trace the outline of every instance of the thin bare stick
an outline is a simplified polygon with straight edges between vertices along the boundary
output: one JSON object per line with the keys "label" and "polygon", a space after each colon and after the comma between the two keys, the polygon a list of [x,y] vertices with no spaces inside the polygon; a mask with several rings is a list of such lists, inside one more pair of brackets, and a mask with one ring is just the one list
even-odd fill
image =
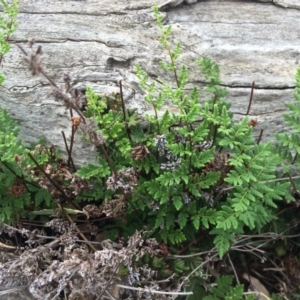
{"label": "thin bare stick", "polygon": [[[126,115],[124,99],[123,93],[122,82],[120,79],[119,83],[120,87],[120,94],[122,107],[123,117],[123,121],[125,122],[126,120]],[[127,123],[125,123],[126,129],[127,135],[130,141],[132,142],[132,138],[131,137],[129,128]]]}
{"label": "thin bare stick", "polygon": [[44,175],[58,191],[67,199],[68,199],[70,198],[66,195],[65,194],[63,190],[57,183],[56,185],[56,182],[52,180],[52,179],[44,170],[40,165],[35,159],[31,153],[28,153],[28,155],[31,159]]}
{"label": "thin bare stick", "polygon": [[110,285],[113,278],[117,272],[119,268],[120,264],[120,261],[116,266],[114,271],[112,273],[104,289],[101,293],[98,298],[101,299],[102,299],[103,294],[106,292],[109,286]]}
{"label": "thin bare stick", "polygon": [[[48,75],[43,69],[40,63],[39,62],[38,69],[39,73],[41,73],[50,83],[58,92],[60,92],[59,88],[57,85]],[[75,107],[77,106],[73,104],[72,107],[81,118],[84,124],[86,121],[84,116],[78,107]],[[23,53],[27,58],[28,56],[28,55],[26,51],[18,44],[16,44],[18,47]],[[41,54],[41,46],[38,46],[38,50]],[[65,94],[63,95],[67,97],[67,95]]]}
{"label": "thin bare stick", "polygon": [[97,251],[97,249],[90,243],[89,242],[89,241],[85,236],[78,228],[71,218],[70,217],[66,212],[64,208],[65,207],[62,207],[60,203],[57,203],[58,207],[62,210],[66,217],[69,221],[74,227],[78,233],[83,239],[84,240],[85,240],[93,251]]}
{"label": "thin bare stick", "polygon": [[97,147],[99,147],[103,154],[105,158],[105,159],[109,166],[113,174],[115,179],[119,178],[118,177],[118,174],[111,159],[110,158],[103,144],[101,144]]}
{"label": "thin bare stick", "polygon": [[291,164],[294,165],[294,163],[295,163],[298,156],[298,151],[295,155]]}
{"label": "thin bare stick", "polygon": [[62,134],[65,145],[66,150],[68,154],[68,166],[70,166],[70,162],[72,164],[72,168],[75,170],[76,170],[75,168],[71,154],[71,151],[68,146],[66,138],[64,131],[61,132]]}
{"label": "thin bare stick", "polygon": [[[278,270],[285,279],[287,284],[291,287],[291,281],[289,277],[284,273],[286,272],[280,271]],[[269,261],[275,266],[276,266],[277,269],[279,269],[276,263],[270,258],[269,257]]]}
{"label": "thin bare stick", "polygon": [[[71,132],[71,139],[70,146],[69,150],[70,149],[68,160],[68,164],[69,166],[72,162],[72,166],[75,172],[75,169],[76,171],[72,158],[72,153],[74,141],[75,131],[76,133],[76,127],[75,129],[74,124],[72,121]],[[73,114],[72,107],[70,110],[71,121],[72,120]]]}
{"label": "thin bare stick", "polygon": [[257,141],[257,146],[260,142],[263,134],[263,129],[261,129],[260,134]]}
{"label": "thin bare stick", "polygon": [[[116,298],[111,295],[108,291],[106,291],[107,297],[109,297],[104,299],[117,300]],[[101,300],[98,296],[97,299],[97,300]]]}
{"label": "thin bare stick", "polygon": [[265,299],[262,300],[270,300],[272,299],[268,297],[268,296],[261,292],[255,291],[251,291],[249,292],[244,292],[243,295],[248,295],[255,294],[259,296],[263,296]]}
{"label": "thin bare stick", "polygon": [[250,115],[249,114],[251,108],[253,97],[255,82],[252,82],[251,91],[249,102],[248,107],[246,114],[246,115]]}
{"label": "thin bare stick", "polygon": [[236,280],[238,285],[240,285],[240,282],[238,277],[234,266],[230,257],[229,253],[228,252],[227,256],[230,264],[232,268],[235,275]]}
{"label": "thin bare stick", "polygon": [[[38,187],[37,183],[31,182],[25,179],[24,175],[19,175],[12,169],[10,167],[5,161],[1,161],[0,159],[0,163],[1,163],[16,177],[22,180],[23,180],[24,185],[27,191],[29,191],[28,186],[27,188],[27,184],[29,184],[34,187]],[[19,168],[22,170],[20,166]]]}
{"label": "thin bare stick", "polygon": [[123,94],[122,84],[122,80],[119,81],[120,90],[121,104],[122,106],[123,118],[124,122],[126,119],[126,114],[124,101]]}
{"label": "thin bare stick", "polygon": [[218,256],[218,253],[216,253],[210,257],[205,261],[195,268],[185,279],[185,281],[189,281],[187,280],[196,272],[206,264],[210,261],[214,259],[214,258]]}
{"label": "thin bare stick", "polygon": [[[50,236],[38,235],[38,234],[34,236],[38,238],[40,238],[47,239],[60,242],[61,241],[57,238],[59,237]],[[102,245],[101,242],[92,241],[86,240],[76,240],[77,243],[85,243],[97,245]],[[22,230],[18,229],[6,224],[2,224],[6,227],[19,233],[24,235],[24,232]],[[16,247],[14,246],[5,245],[0,242],[0,246],[4,245],[3,246],[3,247],[11,249],[16,249]],[[29,229],[28,232],[30,232]]]}
{"label": "thin bare stick", "polygon": [[137,291],[150,293],[154,294],[169,295],[193,295],[193,292],[174,292],[158,291],[144,288],[134,287],[124,285],[120,284],[117,284],[118,287],[131,290],[135,290]]}
{"label": "thin bare stick", "polygon": [[216,252],[216,250],[214,247],[212,250],[196,253],[191,254],[187,255],[170,255],[169,253],[168,258],[174,259],[181,258],[189,258],[203,255]]}

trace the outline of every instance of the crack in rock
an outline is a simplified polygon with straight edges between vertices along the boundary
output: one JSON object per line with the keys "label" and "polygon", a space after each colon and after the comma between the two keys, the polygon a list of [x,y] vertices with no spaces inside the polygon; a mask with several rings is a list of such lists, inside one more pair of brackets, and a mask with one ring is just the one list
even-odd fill
{"label": "crack in rock", "polygon": [[[277,6],[287,8],[300,9],[300,5],[299,0],[258,0],[256,1],[267,3],[271,3]],[[170,7],[175,7],[180,5],[184,3],[189,4],[193,4],[198,2],[198,0],[167,0],[158,6],[160,10],[164,10]]]}

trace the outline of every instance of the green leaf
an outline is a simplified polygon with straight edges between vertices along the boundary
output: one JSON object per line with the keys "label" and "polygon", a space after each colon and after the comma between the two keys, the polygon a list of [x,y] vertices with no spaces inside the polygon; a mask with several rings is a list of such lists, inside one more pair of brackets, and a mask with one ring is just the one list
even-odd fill
{"label": "green leaf", "polygon": [[2,221],[11,220],[12,212],[12,208],[10,206],[6,206],[2,208],[4,209],[3,210],[4,214],[1,214],[1,219]]}
{"label": "green leaf", "polygon": [[160,235],[164,243],[167,243],[168,242],[168,238],[169,230],[165,229],[161,229],[163,230],[160,230]]}
{"label": "green leaf", "polygon": [[177,211],[181,209],[183,205],[183,201],[181,196],[174,196],[172,199],[173,204]]}
{"label": "green leaf", "polygon": [[220,172],[210,172],[206,174],[202,173],[201,174],[199,180],[196,175],[195,178],[197,181],[198,179],[198,184],[200,185],[201,189],[205,189],[210,187],[218,182],[220,178]]}
{"label": "green leaf", "polygon": [[205,300],[217,300],[221,299],[213,295],[208,295],[210,296],[205,296],[205,297],[201,299]]}
{"label": "green leaf", "polygon": [[235,215],[236,213],[228,206],[223,205],[221,210],[218,211],[217,220],[217,228],[221,228],[225,230],[238,227],[238,223],[236,218]]}
{"label": "green leaf", "polygon": [[192,223],[196,230],[199,230],[200,224],[200,217],[199,215],[195,215],[191,217]]}
{"label": "green leaf", "polygon": [[221,298],[222,298],[227,294],[231,287],[233,279],[233,276],[231,275],[225,275],[218,278],[217,278],[216,282],[216,286],[212,288],[212,293],[217,296]]}
{"label": "green leaf", "polygon": [[155,224],[155,228],[159,228],[164,222],[164,217],[162,216],[158,216],[156,219]]}
{"label": "green leaf", "polygon": [[51,194],[47,191],[43,189],[39,189],[37,193],[35,195],[35,205],[36,207],[40,207],[43,202],[45,202],[46,206],[49,207],[51,203],[52,199],[52,198]]}
{"label": "green leaf", "polygon": [[194,167],[199,168],[204,167],[207,163],[211,162],[214,158],[214,149],[210,149],[199,152],[196,152],[192,154],[191,159],[192,163]]}
{"label": "green leaf", "polygon": [[178,218],[178,222],[181,229],[182,229],[186,226],[188,218],[188,215],[186,213],[182,212],[180,212]]}
{"label": "green leaf", "polygon": [[186,238],[182,231],[178,229],[179,230],[175,230],[169,233],[168,237],[169,241],[173,244],[177,244],[181,243],[186,240]]}
{"label": "green leaf", "polygon": [[221,229],[214,229],[209,233],[217,236],[214,239],[214,243],[218,249],[219,255],[222,258],[227,251],[229,250],[230,246],[230,242],[236,242],[234,235],[230,232],[227,232]]}
{"label": "green leaf", "polygon": [[239,220],[240,220],[246,224],[250,229],[254,229],[255,227],[255,226],[257,215],[256,213],[250,210],[244,212],[240,214],[239,215]]}
{"label": "green leaf", "polygon": [[174,222],[175,218],[174,214],[168,213],[166,216],[166,229],[169,230],[169,229],[174,227]]}
{"label": "green leaf", "polygon": [[94,176],[101,174],[100,167],[90,163],[87,164],[87,165],[80,168],[77,172],[78,175],[83,178],[89,179]]}
{"label": "green leaf", "polygon": [[225,300],[239,300],[243,298],[244,289],[243,285],[238,285],[232,288],[226,293]]}

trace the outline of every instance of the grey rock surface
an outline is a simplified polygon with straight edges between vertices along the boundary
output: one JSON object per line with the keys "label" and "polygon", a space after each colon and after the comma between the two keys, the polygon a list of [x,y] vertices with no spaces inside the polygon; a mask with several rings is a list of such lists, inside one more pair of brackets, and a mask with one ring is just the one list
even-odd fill
{"label": "grey rock surface", "polygon": [[161,4],[160,7],[168,6],[173,7],[175,7],[183,3],[191,4],[196,3],[197,3],[198,0],[167,0]]}
{"label": "grey rock surface", "polygon": [[[257,130],[264,129],[264,139],[271,138],[275,132],[285,131],[282,120],[282,113],[286,111],[285,103],[293,100],[294,76],[300,60],[300,5],[298,0],[265,0],[261,1],[231,0],[190,1],[164,0],[158,2],[162,12],[165,16],[165,25],[173,24],[172,44],[182,43],[183,53],[179,60],[179,64],[187,64],[190,74],[190,81],[187,91],[195,85],[202,89],[206,81],[199,75],[195,60],[205,55],[211,58],[220,65],[222,82],[229,90],[228,98],[232,103],[232,110],[237,118],[243,117],[247,110],[251,84],[254,80],[256,84],[250,116],[258,119],[259,124]],[[158,41],[159,31],[152,17],[151,8],[158,0],[124,0],[120,1],[102,0],[70,1],[24,0],[20,3],[20,13],[17,20],[19,25],[18,29],[11,38],[12,43],[18,43],[27,49],[26,41],[32,37],[43,47],[43,67],[59,85],[63,87],[63,74],[68,72],[74,80],[75,86],[79,88],[92,87],[101,94],[109,94],[113,91],[118,91],[118,81],[123,80],[125,98],[128,107],[136,107],[140,113],[151,112],[150,108],[143,100],[143,91],[139,88],[134,66],[139,63],[154,81],[158,83],[162,81],[173,83],[174,79],[159,68],[158,61],[168,58]],[[14,45],[3,61],[3,71],[7,78],[0,90],[0,105],[7,109],[12,116],[20,122],[22,137],[26,143],[35,142],[43,135],[46,141],[64,150],[64,146],[61,131],[70,136],[70,118],[69,113],[62,104],[53,100],[49,83],[41,76],[32,77],[23,62],[21,51]],[[81,141],[80,132],[76,137],[76,145],[74,155],[76,164],[82,164],[86,161],[94,161],[95,148]],[[165,109],[172,109],[171,103],[166,103]]]}

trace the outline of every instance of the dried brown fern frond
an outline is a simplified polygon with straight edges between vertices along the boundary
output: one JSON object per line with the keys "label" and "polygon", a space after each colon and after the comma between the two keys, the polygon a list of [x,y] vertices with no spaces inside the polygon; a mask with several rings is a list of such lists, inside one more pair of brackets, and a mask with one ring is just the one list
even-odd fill
{"label": "dried brown fern frond", "polygon": [[[127,242],[116,243],[109,240],[101,241],[102,250],[91,252],[85,243],[76,237],[76,233],[66,221],[54,218],[48,225],[56,232],[62,233],[55,237],[53,241],[33,248],[27,247],[19,256],[13,255],[8,255],[6,260],[1,260],[0,267],[0,285],[4,294],[28,288],[31,299],[49,300],[54,299],[82,299],[86,300],[103,299],[121,299],[125,294],[129,297],[138,297],[138,299],[152,299],[152,291],[161,291],[161,286],[156,280],[156,271],[145,265],[137,267],[136,262],[147,253],[151,256],[160,256],[161,248],[155,239],[144,239],[144,232],[137,232],[129,238]],[[29,237],[35,235],[27,230],[25,234]],[[155,299],[169,299],[160,297],[162,295],[156,295]],[[74,237],[66,239],[66,234]],[[36,238],[41,235],[35,234]],[[124,267],[127,271],[124,274]],[[129,293],[128,289],[133,289]]]}

